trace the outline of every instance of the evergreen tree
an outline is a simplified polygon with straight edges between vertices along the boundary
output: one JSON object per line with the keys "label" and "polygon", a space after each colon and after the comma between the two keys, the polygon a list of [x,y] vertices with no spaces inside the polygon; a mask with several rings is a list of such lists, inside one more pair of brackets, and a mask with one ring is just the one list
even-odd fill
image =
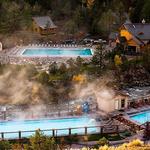
{"label": "evergreen tree", "polygon": [[145,22],[150,22],[150,0],[145,0],[145,3],[143,7],[142,12],[141,19],[143,18],[147,21]]}
{"label": "evergreen tree", "polygon": [[136,0],[135,5],[135,9],[134,7],[131,14],[131,18],[132,22],[137,23],[141,21],[142,8],[143,8],[145,0]]}
{"label": "evergreen tree", "polygon": [[94,55],[92,59],[92,63],[97,66],[100,70],[104,67],[104,50],[105,50],[103,46],[102,45],[98,45],[100,46],[97,46],[96,51],[95,49]]}

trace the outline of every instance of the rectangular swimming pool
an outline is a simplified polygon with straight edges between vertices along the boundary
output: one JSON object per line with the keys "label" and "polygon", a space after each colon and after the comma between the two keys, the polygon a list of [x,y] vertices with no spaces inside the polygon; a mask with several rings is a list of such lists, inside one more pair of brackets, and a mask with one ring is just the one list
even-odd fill
{"label": "rectangular swimming pool", "polygon": [[46,57],[44,56],[49,57],[47,56],[56,57],[76,57],[78,56],[83,57],[87,57],[92,56],[92,49],[86,48],[27,48],[22,52],[22,56],[28,56],[32,57],[30,56],[35,57],[37,56],[40,57],[38,56],[43,57],[41,56]]}
{"label": "rectangular swimming pool", "polygon": [[145,111],[135,115],[130,116],[131,119],[141,124],[143,124],[147,122],[148,121],[150,121],[150,110],[146,111]]}
{"label": "rectangular swimming pool", "polygon": [[[81,117],[79,118],[71,118],[51,119],[33,120],[12,121],[8,121],[0,122],[0,132],[9,132],[4,134],[4,138],[10,139],[15,138],[13,139],[18,138],[18,131],[28,131],[26,132],[22,132],[21,135],[23,137],[28,137],[34,134],[34,129],[35,130],[39,129],[42,130],[48,130],[50,131],[44,131],[44,134],[47,135],[52,136],[52,131],[49,130],[50,129],[59,129],[61,130],[57,130],[57,136],[66,135],[70,134],[69,133],[68,130],[69,132],[68,128],[73,128],[84,127],[97,126],[96,120],[88,117]],[[72,134],[82,134],[85,132],[85,128],[80,128],[78,129],[73,129],[71,130]],[[97,128],[95,127],[91,128],[88,128],[88,133],[93,133],[97,132]],[[8,133],[10,132],[15,132],[13,133]],[[29,132],[29,131],[33,131],[33,132]]]}

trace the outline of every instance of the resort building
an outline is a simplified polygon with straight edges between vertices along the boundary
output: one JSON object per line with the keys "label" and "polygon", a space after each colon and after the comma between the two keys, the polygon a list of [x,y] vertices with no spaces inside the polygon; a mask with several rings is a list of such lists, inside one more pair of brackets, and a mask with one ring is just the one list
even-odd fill
{"label": "resort building", "polygon": [[146,106],[150,104],[150,88],[149,86],[147,87],[142,87],[136,88],[138,87],[133,88],[129,88],[121,91],[113,91],[113,95],[109,90],[110,98],[108,95],[106,99],[104,95],[104,99],[100,94],[100,96],[98,100],[99,105],[99,109],[107,113],[109,113],[113,112],[117,110],[124,110],[130,108],[136,108]]}
{"label": "resort building", "polygon": [[43,16],[41,17],[33,17],[32,19],[33,23],[32,21],[33,27],[33,31],[42,34],[40,35],[44,35],[56,33],[57,27],[53,22],[51,18],[48,16]]}
{"label": "resort building", "polygon": [[111,97],[104,100],[105,99],[100,99],[100,102],[99,109],[107,113],[108,113],[118,110],[123,110],[127,108],[128,108],[128,103],[129,97],[126,93],[119,91],[115,91],[114,95]]}
{"label": "resort building", "polygon": [[120,33],[119,37],[120,35],[119,40],[119,42],[124,44],[125,46],[125,50],[133,52],[140,52],[144,47],[150,43],[150,23],[145,23],[144,19],[142,22],[143,23],[132,23],[128,21],[123,24],[120,28],[119,35]]}
{"label": "resort building", "polygon": [[135,107],[133,108],[140,107],[145,105],[149,105],[150,103],[150,88],[148,85],[147,87],[129,88],[124,91],[126,93],[129,95],[128,106],[129,107]]}

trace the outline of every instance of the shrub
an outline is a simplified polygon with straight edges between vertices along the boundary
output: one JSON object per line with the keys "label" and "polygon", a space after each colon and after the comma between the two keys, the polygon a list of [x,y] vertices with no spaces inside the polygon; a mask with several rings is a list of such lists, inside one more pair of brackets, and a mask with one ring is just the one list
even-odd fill
{"label": "shrub", "polygon": [[100,139],[99,138],[98,144],[102,146],[107,145],[108,145],[109,141],[104,137]]}
{"label": "shrub", "polygon": [[11,148],[11,144],[7,141],[0,141],[0,150],[10,150]]}
{"label": "shrub", "polygon": [[143,144],[143,142],[138,139],[137,139],[135,140],[134,140],[128,144],[129,147],[138,146],[142,146]]}

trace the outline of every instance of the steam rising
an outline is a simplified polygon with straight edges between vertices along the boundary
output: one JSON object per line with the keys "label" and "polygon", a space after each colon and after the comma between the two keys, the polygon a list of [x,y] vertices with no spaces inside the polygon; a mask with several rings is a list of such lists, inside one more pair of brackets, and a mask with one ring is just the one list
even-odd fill
{"label": "steam rising", "polygon": [[47,92],[45,87],[38,83],[33,81],[29,81],[27,74],[26,69],[22,69],[19,71],[13,68],[9,68],[9,70],[7,70],[1,75],[0,76],[0,104],[40,104],[42,103],[41,99],[43,99],[47,98]]}
{"label": "steam rising", "polygon": [[98,79],[97,79],[93,82],[89,82],[84,85],[79,84],[75,85],[75,89],[74,93],[71,93],[72,96],[83,97],[87,97],[87,95],[94,95],[95,97],[95,101],[97,102],[99,109],[103,108],[101,107],[103,104],[103,107],[108,108],[109,111],[108,101],[110,101],[114,98],[115,94],[112,85],[110,86],[109,84],[113,82],[113,79],[111,79],[107,77],[104,78]]}
{"label": "steam rising", "polygon": [[32,106],[32,105],[25,111],[14,112],[15,119],[20,120],[32,119],[36,119],[43,118],[45,116],[46,112],[46,106],[43,104],[39,105],[36,105]]}
{"label": "steam rising", "polygon": [[[17,119],[37,118],[40,117],[44,116],[46,113],[46,105],[45,105],[49,100],[49,90],[43,85],[33,80],[29,80],[28,73],[26,69],[21,69],[19,70],[15,68],[9,68],[4,71],[2,75],[0,75],[0,104],[4,104],[15,105],[22,104],[26,104],[30,107],[26,110],[18,113],[17,111],[15,115]],[[102,102],[106,102],[111,100],[114,96],[114,91],[107,85],[113,81],[106,77],[106,78],[97,79],[93,82],[87,82],[83,84],[74,84],[74,89],[70,94],[70,99],[88,97],[89,95],[93,95],[95,96],[95,100],[94,101],[98,103],[99,109],[100,107]],[[103,105],[108,105],[104,103],[103,103]]]}

